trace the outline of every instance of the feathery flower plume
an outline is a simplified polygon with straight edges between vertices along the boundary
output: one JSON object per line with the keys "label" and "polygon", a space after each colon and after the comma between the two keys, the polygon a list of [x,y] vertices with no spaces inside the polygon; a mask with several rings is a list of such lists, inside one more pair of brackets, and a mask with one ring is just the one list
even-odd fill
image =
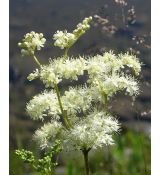
{"label": "feathery flower plume", "polygon": [[22,56],[29,55],[34,55],[34,52],[37,50],[41,50],[41,47],[44,47],[44,45],[46,41],[46,39],[44,38],[42,33],[36,33],[33,31],[29,33],[28,33],[25,35],[23,40],[21,41],[23,42],[19,42],[18,45],[21,49],[22,47],[21,52]]}

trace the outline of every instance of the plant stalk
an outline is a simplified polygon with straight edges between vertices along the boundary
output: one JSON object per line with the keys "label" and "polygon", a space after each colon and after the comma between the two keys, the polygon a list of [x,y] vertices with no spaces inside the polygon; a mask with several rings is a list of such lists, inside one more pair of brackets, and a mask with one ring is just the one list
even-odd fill
{"label": "plant stalk", "polygon": [[58,88],[57,84],[53,85],[55,86],[55,90],[57,95],[58,100],[61,111],[64,121],[66,127],[68,130],[71,126],[70,122],[67,116],[67,113],[64,111],[60,97],[59,89]]}
{"label": "plant stalk", "polygon": [[65,49],[64,54],[64,58],[66,58],[69,50],[69,47]]}
{"label": "plant stalk", "polygon": [[41,65],[39,61],[38,60],[35,55],[32,55],[32,56],[34,60],[38,65],[40,68],[41,66]]}
{"label": "plant stalk", "polygon": [[107,94],[104,93],[104,107],[107,114],[108,111],[108,103]]}
{"label": "plant stalk", "polygon": [[90,175],[89,167],[88,154],[90,150],[91,149],[83,149],[82,151],[83,153],[85,165],[85,173],[86,175]]}
{"label": "plant stalk", "polygon": [[[60,97],[59,90],[57,84],[55,84],[55,89],[57,96],[59,104],[61,111],[64,121],[66,127],[68,130],[71,126],[72,128],[72,126],[67,116],[67,114],[63,109],[62,103]],[[41,66],[41,65],[39,61],[38,60],[35,55],[32,55],[32,56],[34,60],[39,66],[40,68]],[[68,49],[67,51],[66,49],[66,57],[67,55]]]}

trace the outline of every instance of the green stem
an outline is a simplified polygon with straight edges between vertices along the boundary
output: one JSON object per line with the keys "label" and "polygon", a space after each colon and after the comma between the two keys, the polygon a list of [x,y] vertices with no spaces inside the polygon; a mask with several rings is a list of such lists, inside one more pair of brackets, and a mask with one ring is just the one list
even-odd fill
{"label": "green stem", "polygon": [[66,47],[64,54],[64,58],[66,58],[69,50],[69,46],[67,49]]}
{"label": "green stem", "polygon": [[[72,128],[72,126],[67,116],[66,110],[65,112],[63,109],[62,102],[61,102],[59,90],[57,84],[55,84],[55,89],[57,96],[59,104],[63,118],[66,128],[69,129],[71,126]],[[40,68],[41,66],[41,65],[39,61],[38,60],[35,55],[32,54],[32,56],[34,60],[39,66]],[[69,50],[66,50],[66,56],[68,51]]]}
{"label": "green stem", "polygon": [[55,89],[57,96],[59,104],[61,111],[64,121],[66,127],[68,130],[71,126],[68,118],[67,115],[66,111],[64,111],[60,97],[60,95],[59,90],[57,84],[55,84]]}
{"label": "green stem", "polygon": [[89,166],[88,158],[88,154],[91,149],[83,149],[82,151],[83,153],[85,165],[85,169],[86,175],[90,175]]}
{"label": "green stem", "polygon": [[35,55],[32,55],[32,56],[34,60],[38,65],[40,68],[41,65],[39,61],[38,60]]}
{"label": "green stem", "polygon": [[104,98],[105,104],[104,102],[106,112],[108,112],[108,107],[107,109],[108,103],[107,98],[107,94],[104,93]]}

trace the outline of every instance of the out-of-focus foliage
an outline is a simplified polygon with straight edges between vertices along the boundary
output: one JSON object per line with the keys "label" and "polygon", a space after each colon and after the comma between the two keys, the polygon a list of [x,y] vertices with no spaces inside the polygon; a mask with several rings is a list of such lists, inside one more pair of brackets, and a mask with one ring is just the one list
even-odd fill
{"label": "out-of-focus foliage", "polygon": [[[93,175],[146,175],[150,174],[150,138],[147,136],[141,133],[134,132],[129,130],[124,132],[122,137],[117,136],[116,138],[116,142],[115,146],[105,150],[95,151],[97,152],[92,153],[90,163]],[[66,175],[80,175],[83,171],[80,166],[76,166],[82,164],[80,158],[78,162],[74,161],[68,165],[68,174]]]}
{"label": "out-of-focus foliage", "polygon": [[31,166],[34,170],[35,171],[42,175],[46,174],[47,175],[52,174],[52,172],[58,164],[57,160],[53,160],[53,156],[56,154],[57,156],[62,150],[62,148],[60,146],[60,141],[58,140],[56,140],[54,145],[48,149],[45,153],[42,158],[39,158],[39,159],[34,156],[33,152],[26,150],[22,149],[20,150],[16,150],[15,152],[18,157],[25,163],[26,163]]}
{"label": "out-of-focus foliage", "polygon": [[[96,151],[90,153],[90,164],[92,175],[150,175],[150,138],[148,135],[130,130],[125,130],[123,129],[121,137],[116,136],[115,141],[116,141],[115,145],[107,149]],[[61,167],[60,165],[57,170],[56,175],[80,175],[84,172],[83,167],[83,157],[79,154],[74,153],[70,156],[66,153],[62,153],[60,160]],[[26,166],[22,165],[22,162],[15,155],[11,150],[10,159],[10,175],[28,175],[32,171]]]}

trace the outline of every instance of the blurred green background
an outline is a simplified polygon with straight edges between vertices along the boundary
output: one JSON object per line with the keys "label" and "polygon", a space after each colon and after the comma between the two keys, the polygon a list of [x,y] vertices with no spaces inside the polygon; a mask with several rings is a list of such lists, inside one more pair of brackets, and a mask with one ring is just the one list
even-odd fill
{"label": "blurred green background", "polygon": [[[37,54],[42,63],[46,63],[49,57],[57,56],[62,54],[61,50],[53,46],[52,36],[56,30],[65,30],[72,31],[77,24],[85,17],[90,15],[95,16],[91,29],[80,39],[70,51],[68,55],[77,55],[82,54],[86,55],[91,54],[91,55],[100,54],[111,49],[117,53],[127,51],[135,52],[140,59],[144,63],[140,79],[140,85],[141,93],[136,99],[134,106],[130,98],[119,94],[110,102],[110,109],[118,118],[122,124],[122,132],[114,138],[116,143],[113,147],[104,148],[103,150],[92,151],[90,154],[90,162],[91,170],[93,175],[150,175],[150,83],[150,20],[150,0],[127,0],[128,5],[124,8],[125,22],[123,21],[122,8],[112,0],[22,0],[10,0],[10,90],[10,175],[24,175],[35,174],[29,166],[23,164],[15,155],[14,150],[18,148],[24,148],[35,151],[38,155],[39,151],[32,140],[32,134],[42,123],[33,121],[28,117],[25,111],[25,106],[32,96],[38,93],[44,89],[43,85],[38,81],[28,82],[26,78],[30,72],[35,69],[35,65],[29,57],[21,58],[20,51],[16,44],[22,39],[24,34],[32,31],[43,32],[47,40],[46,46],[42,51]],[[67,153],[63,152],[60,156],[59,161],[59,165],[56,171],[56,175],[80,175],[84,174],[82,156],[79,152]],[[128,11],[134,7],[135,11],[135,15]]]}

